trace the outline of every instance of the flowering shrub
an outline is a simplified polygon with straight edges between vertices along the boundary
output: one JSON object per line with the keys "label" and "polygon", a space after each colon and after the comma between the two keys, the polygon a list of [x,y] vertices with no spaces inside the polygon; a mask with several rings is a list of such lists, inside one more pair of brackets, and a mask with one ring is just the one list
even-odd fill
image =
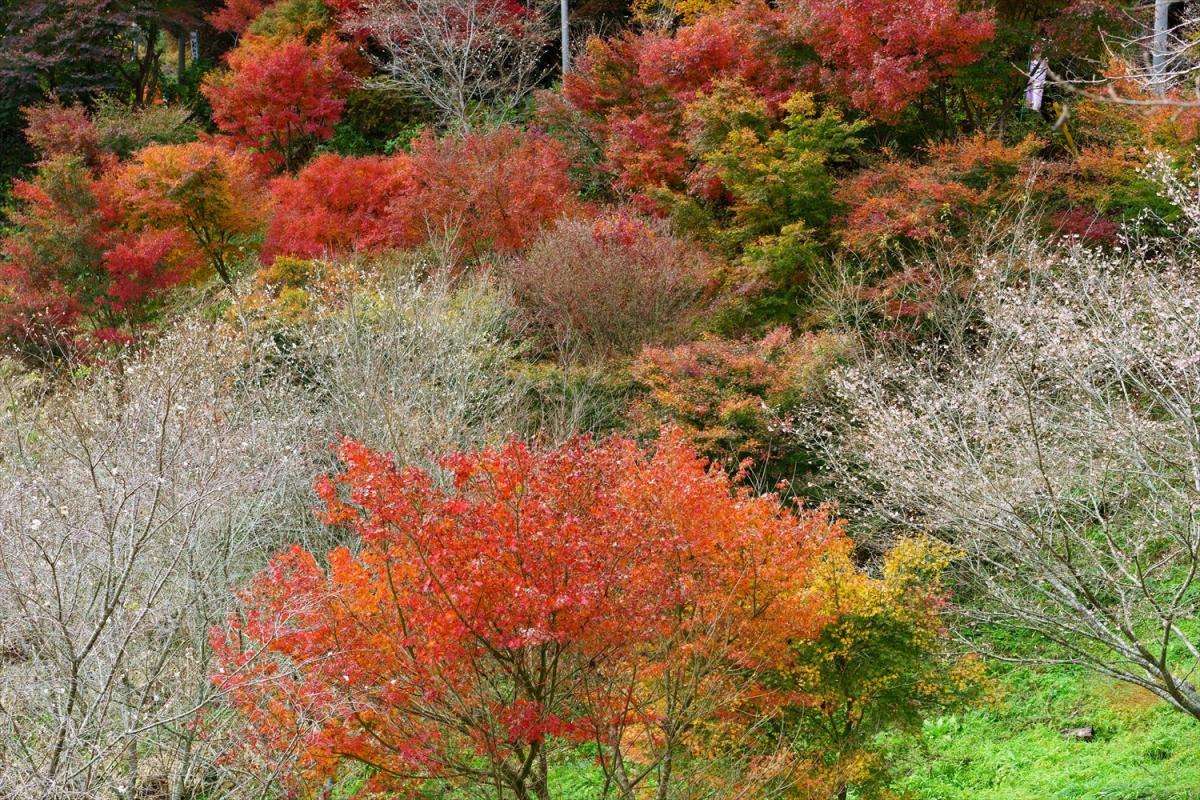
{"label": "flowering shrub", "polygon": [[[1197,551],[1182,530],[1190,529],[1197,450],[1194,410],[1200,397],[1200,331],[1194,322],[1200,298],[1190,243],[1176,248],[1159,239],[1151,250],[1134,247],[1109,252],[1075,243],[1069,247],[1025,247],[991,256],[978,265],[976,286],[966,310],[943,319],[936,347],[895,348],[877,354],[831,377],[841,411],[820,421],[815,439],[832,445],[826,462],[837,476],[841,493],[862,509],[864,539],[872,532],[929,531],[966,554],[963,577],[981,599],[967,609],[973,620],[1027,635],[1041,633],[1044,649],[1005,652],[1018,660],[1077,660],[1101,674],[1143,687],[1184,713],[1200,718],[1200,696],[1181,675],[1191,664],[1171,657],[1194,647],[1194,632],[1176,625],[1199,611]],[[1168,177],[1163,190],[1193,227],[1199,219],[1193,182]],[[1098,620],[1141,619],[1137,627],[1099,624]]]}

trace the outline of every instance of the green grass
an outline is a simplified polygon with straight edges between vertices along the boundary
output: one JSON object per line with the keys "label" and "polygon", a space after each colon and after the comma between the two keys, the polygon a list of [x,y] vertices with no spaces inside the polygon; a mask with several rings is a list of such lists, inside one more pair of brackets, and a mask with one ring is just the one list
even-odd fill
{"label": "green grass", "polygon": [[[894,767],[890,790],[902,800],[1200,800],[1200,722],[1171,708],[1143,690],[1072,667],[1035,668],[995,665],[992,670],[998,697],[988,707],[927,721],[921,736],[894,734],[885,741]],[[575,760],[551,770],[551,789],[554,800],[597,800],[604,779],[583,747]],[[1093,727],[1096,736],[1090,743],[1063,737],[1063,728]],[[439,789],[427,796],[453,800],[468,796]],[[1009,648],[1020,650],[1021,642],[1007,641]],[[1004,636],[992,633],[993,644]]]}
{"label": "green grass", "polygon": [[[898,755],[892,789],[902,797],[912,800],[1038,800],[1077,798],[1091,800],[1190,800],[1200,797],[1200,722],[1174,710],[1142,690],[1069,667],[1046,668],[999,668],[994,672],[1002,696],[993,707],[925,722],[923,738],[898,738],[892,743]],[[1095,728],[1095,739],[1089,742],[1067,739],[1060,730],[1087,726]]]}

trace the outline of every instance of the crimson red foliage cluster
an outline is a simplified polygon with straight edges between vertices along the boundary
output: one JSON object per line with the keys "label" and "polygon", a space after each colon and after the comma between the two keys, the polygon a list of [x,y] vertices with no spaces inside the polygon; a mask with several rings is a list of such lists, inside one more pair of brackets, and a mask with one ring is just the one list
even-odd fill
{"label": "crimson red foliage cluster", "polygon": [[513,252],[523,249],[548,223],[578,207],[563,146],[548,137],[505,126],[494,131],[441,138],[426,133],[415,142],[411,152],[390,157],[321,156],[293,177],[282,177],[273,183],[276,206],[267,235],[263,258],[270,260],[280,255],[312,257],[418,246],[431,241],[448,241],[472,257],[486,251]]}

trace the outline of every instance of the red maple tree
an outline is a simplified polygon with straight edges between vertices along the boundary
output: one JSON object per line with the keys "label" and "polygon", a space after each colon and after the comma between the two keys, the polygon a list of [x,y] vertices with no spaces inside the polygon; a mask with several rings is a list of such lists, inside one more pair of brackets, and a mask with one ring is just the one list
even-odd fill
{"label": "red maple tree", "polygon": [[270,263],[279,255],[307,258],[333,257],[360,251],[371,251],[405,243],[393,235],[388,209],[393,197],[413,189],[405,159],[376,156],[354,157],[329,153],[320,155],[293,176],[281,176],[271,183],[276,209],[271,219],[262,250],[263,262]]}
{"label": "red maple tree", "polygon": [[961,11],[956,0],[804,0],[797,5],[792,18],[805,42],[811,45],[823,62],[826,83],[849,99],[854,106],[884,120],[891,119],[938,82],[979,58],[981,45],[993,38],[995,27],[991,11]]}
{"label": "red maple tree", "polygon": [[354,76],[348,68],[349,50],[346,44],[329,34],[312,45],[299,38],[278,40],[250,35],[226,56],[228,69],[213,74],[203,83],[202,92],[211,104],[216,125],[234,144],[258,152],[264,168],[293,170],[302,165],[317,144],[331,138],[345,106],[345,96],[353,85]]}

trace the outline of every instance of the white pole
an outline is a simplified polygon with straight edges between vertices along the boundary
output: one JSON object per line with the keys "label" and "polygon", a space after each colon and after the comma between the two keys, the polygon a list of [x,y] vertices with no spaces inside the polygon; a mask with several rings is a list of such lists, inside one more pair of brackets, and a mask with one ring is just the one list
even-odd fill
{"label": "white pole", "polygon": [[1170,0],[1155,0],[1154,26],[1152,44],[1152,70],[1156,89],[1160,94],[1165,93],[1166,85],[1166,65],[1168,45],[1169,17]]}
{"label": "white pole", "polygon": [[561,32],[561,53],[562,73],[564,76],[569,72],[570,64],[569,19],[569,11],[568,4],[569,0],[560,0]]}

